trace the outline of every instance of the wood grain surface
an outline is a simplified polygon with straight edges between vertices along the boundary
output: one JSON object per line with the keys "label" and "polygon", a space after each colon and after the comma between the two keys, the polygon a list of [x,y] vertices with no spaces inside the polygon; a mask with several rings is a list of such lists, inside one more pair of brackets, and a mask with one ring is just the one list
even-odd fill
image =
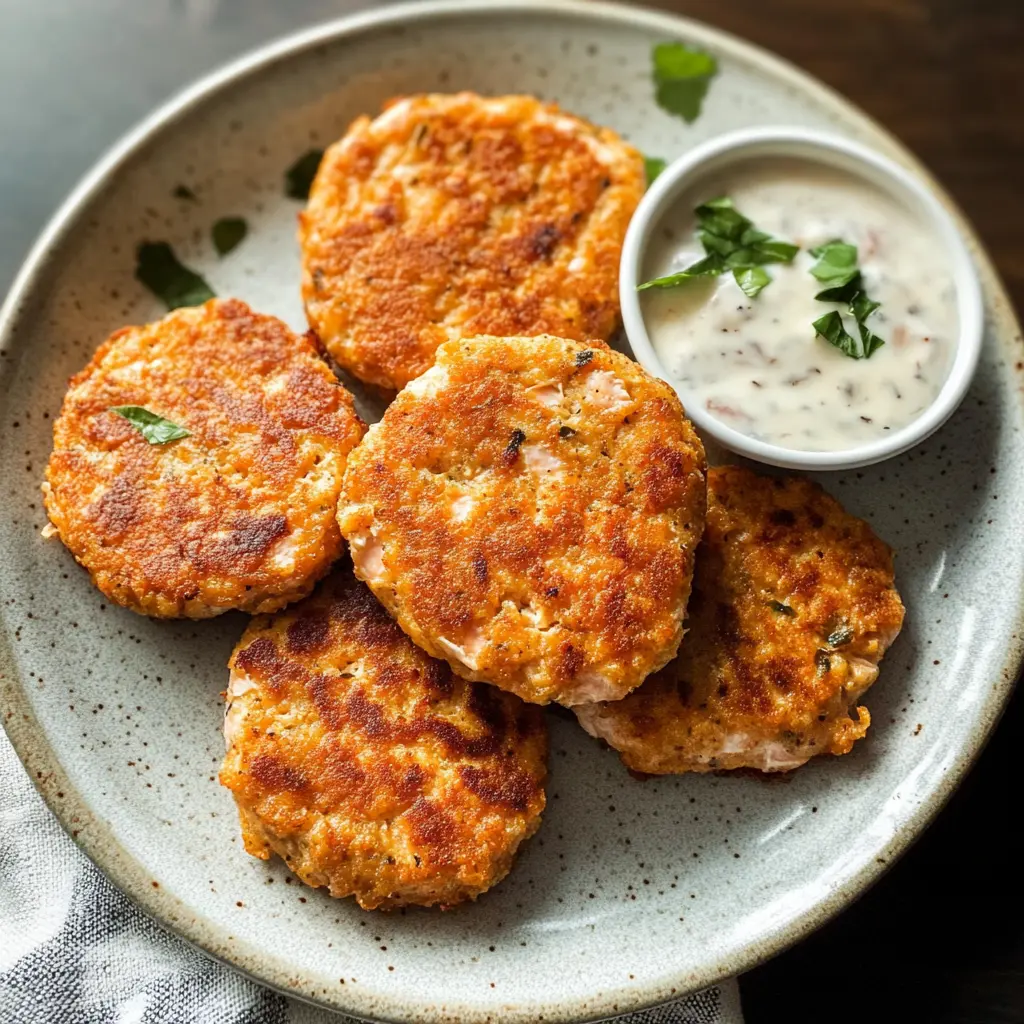
{"label": "wood grain surface", "polygon": [[[1024,1022],[1024,827],[1018,822],[1022,774],[1018,755],[1024,748],[1024,695],[1018,693],[979,764],[922,841],[860,902],[814,936],[741,979],[747,1024],[898,1021],[904,1024],[1002,1024]],[[955,197],[988,248],[1020,313],[1024,300],[1024,0],[663,0],[658,6],[722,27],[772,50],[819,77],[860,106],[912,149]]]}

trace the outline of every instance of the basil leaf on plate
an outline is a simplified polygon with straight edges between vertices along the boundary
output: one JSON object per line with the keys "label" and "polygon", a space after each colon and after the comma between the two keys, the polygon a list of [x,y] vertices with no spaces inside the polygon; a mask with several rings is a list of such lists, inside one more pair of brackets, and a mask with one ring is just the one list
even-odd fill
{"label": "basil leaf on plate", "polygon": [[694,122],[700,114],[711,79],[717,74],[718,68],[717,60],[709,53],[677,42],[667,42],[656,45],[652,51],[653,73],[656,101],[667,112],[681,118],[688,123]]}
{"label": "basil leaf on plate", "polygon": [[308,199],[310,189],[324,154],[323,150],[311,149],[293,163],[285,173],[285,192],[288,197],[301,200]]}
{"label": "basil leaf on plate", "polygon": [[135,277],[171,310],[181,307],[198,305],[216,296],[204,279],[179,261],[168,242],[144,242],[138,246]]}
{"label": "basil leaf on plate", "polygon": [[238,246],[248,233],[247,223],[244,219],[236,217],[224,217],[215,222],[211,230],[211,237],[215,248],[219,255],[223,256],[229,253]]}

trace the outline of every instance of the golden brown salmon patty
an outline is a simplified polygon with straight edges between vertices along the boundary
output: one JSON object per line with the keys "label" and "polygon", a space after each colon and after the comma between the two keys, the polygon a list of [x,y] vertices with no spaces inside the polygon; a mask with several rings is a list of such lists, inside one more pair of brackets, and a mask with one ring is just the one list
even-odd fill
{"label": "golden brown salmon patty", "polygon": [[302,218],[303,295],[309,319],[333,357],[359,379],[397,390],[429,367],[440,342],[482,334],[511,336],[549,333],[576,339],[609,338],[618,323],[618,266],[626,227],[645,189],[643,157],[616,135],[528,96],[483,97],[465,92],[452,95],[418,95],[394,101],[378,119],[360,118],[324,155]]}
{"label": "golden brown salmon patty", "polygon": [[[112,601],[151,616],[203,618],[231,609],[271,611],[307,594],[342,551],[336,520],[337,499],[347,455],[364,432],[350,397],[320,357],[315,337],[295,335],[278,319],[253,313],[243,302],[210,300],[203,306],[177,310],[157,323],[118,330],[99,348],[89,365],[72,379],[54,430],[54,446],[43,487],[46,509],[56,532],[100,588]],[[189,431],[188,437],[152,445],[134,425],[111,409],[136,405]]]}
{"label": "golden brown salmon patty", "polygon": [[364,585],[347,570],[334,572],[309,598],[279,614],[253,621],[234,652],[225,727],[228,750],[220,778],[237,800],[246,851],[264,859],[277,852],[295,874],[310,886],[326,886],[335,897],[354,895],[363,908],[454,904],[480,895],[507,875],[519,844],[537,830],[545,803],[547,736],[542,713],[511,695],[454,677],[446,664],[433,660],[412,644]]}
{"label": "golden brown salmon patty", "polygon": [[416,643],[466,678],[491,682],[532,702],[574,703],[622,697],[676,654],[695,553],[706,505],[704,451],[671,388],[607,346],[545,336],[536,338],[475,338],[443,344],[432,368],[405,388],[350,456],[338,516],[357,570]]}
{"label": "golden brown salmon patty", "polygon": [[678,658],[623,701],[575,708],[584,729],[618,749],[628,768],[656,774],[748,767],[766,771],[787,771],[818,754],[846,754],[865,733],[871,720],[866,709],[855,704],[877,677],[879,661],[902,627],[904,610],[895,587],[891,553],[864,522],[844,512],[839,503],[806,478],[765,478],[737,466],[709,470],[707,526],[697,557],[687,632]]}

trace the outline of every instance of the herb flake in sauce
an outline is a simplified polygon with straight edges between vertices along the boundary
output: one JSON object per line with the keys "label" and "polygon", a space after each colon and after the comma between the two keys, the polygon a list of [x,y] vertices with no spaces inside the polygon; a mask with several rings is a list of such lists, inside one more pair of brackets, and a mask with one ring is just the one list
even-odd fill
{"label": "herb flake in sauce", "polygon": [[868,358],[886,343],[866,326],[866,320],[881,304],[869,298],[864,290],[856,247],[839,239],[834,239],[809,251],[818,260],[810,269],[811,276],[830,286],[816,294],[816,300],[847,303],[849,315],[854,318],[860,339],[859,343],[845,328],[839,311],[831,311],[812,322],[815,332],[850,358],[859,359]]}
{"label": "herb flake in sauce", "polygon": [[638,286],[638,290],[676,287],[696,277],[717,276],[731,270],[738,285],[748,297],[755,298],[772,280],[763,265],[790,262],[799,250],[798,246],[772,237],[767,233],[755,228],[751,221],[738,211],[729,197],[722,196],[703,203],[694,209],[698,220],[698,235],[707,255],[682,271],[645,282]]}
{"label": "herb flake in sauce", "polygon": [[655,45],[652,52],[653,72],[656,102],[667,112],[681,118],[688,123],[693,123],[699,116],[711,79],[719,72],[716,58],[707,52],[676,42],[667,42]]}
{"label": "herb flake in sauce", "polygon": [[113,407],[109,410],[125,419],[135,427],[150,444],[160,445],[189,436],[190,431],[140,406],[129,405]]}
{"label": "herb flake in sauce", "polygon": [[182,307],[200,305],[216,295],[204,279],[179,261],[168,242],[145,242],[140,244],[137,250],[135,277],[171,310]]}

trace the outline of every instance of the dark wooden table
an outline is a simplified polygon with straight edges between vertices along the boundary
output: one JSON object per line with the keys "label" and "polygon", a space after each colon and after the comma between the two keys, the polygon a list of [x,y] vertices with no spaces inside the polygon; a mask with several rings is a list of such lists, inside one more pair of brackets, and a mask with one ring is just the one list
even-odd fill
{"label": "dark wooden table", "polygon": [[[910,1024],[998,1024],[1024,1021],[1024,829],[1019,821],[1021,767],[1017,757],[1024,748],[1024,693],[1018,693],[977,767],[921,842],[861,901],[809,939],[740,980],[748,1024],[783,1021],[787,1024],[898,1021]],[[787,58],[842,92],[895,134],[926,163],[957,200],[982,236],[1020,312],[1024,310],[1024,0],[664,0],[657,5],[732,31]]]}

